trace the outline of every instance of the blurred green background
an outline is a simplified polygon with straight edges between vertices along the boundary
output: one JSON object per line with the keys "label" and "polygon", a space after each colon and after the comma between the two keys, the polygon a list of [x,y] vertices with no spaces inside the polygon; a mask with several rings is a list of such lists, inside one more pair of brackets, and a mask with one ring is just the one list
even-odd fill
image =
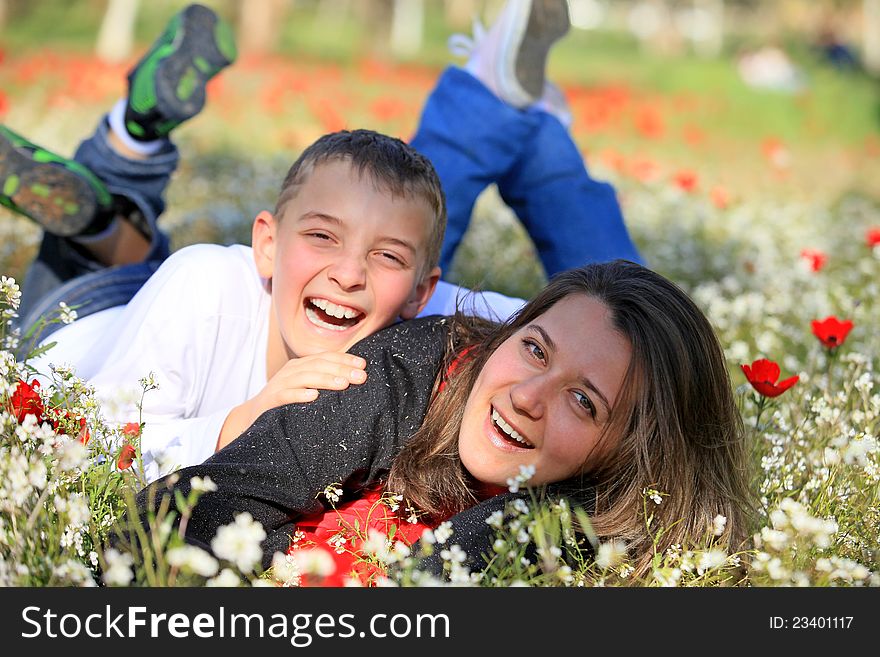
{"label": "blurred green background", "polygon": [[[574,28],[551,52],[548,76],[561,85],[573,112],[572,132],[593,175],[616,184],[636,241],[650,255],[650,238],[628,200],[646,191],[659,194],[675,188],[724,210],[745,202],[819,204],[831,209],[848,197],[880,200],[880,87],[877,76],[880,41],[880,0],[569,0]],[[205,2],[234,25],[240,52],[238,61],[210,84],[206,111],[174,132],[184,159],[168,193],[169,209],[164,221],[176,247],[197,241],[248,242],[253,214],[272,205],[283,174],[300,150],[322,133],[344,127],[371,127],[406,139],[414,133],[422,105],[443,66],[465,61],[450,54],[446,41],[454,33],[469,33],[475,15],[489,23],[504,2],[497,0],[218,0]],[[0,121],[45,147],[69,156],[115,99],[125,94],[125,74],[184,2],[168,0],[0,0]],[[478,204],[472,229],[456,261],[453,278],[469,285],[482,285],[523,296],[544,282],[527,237],[490,189]],[[2,210],[0,214],[0,272],[21,277],[40,237],[35,226]],[[501,257],[486,256],[486,244],[500,244]]]}

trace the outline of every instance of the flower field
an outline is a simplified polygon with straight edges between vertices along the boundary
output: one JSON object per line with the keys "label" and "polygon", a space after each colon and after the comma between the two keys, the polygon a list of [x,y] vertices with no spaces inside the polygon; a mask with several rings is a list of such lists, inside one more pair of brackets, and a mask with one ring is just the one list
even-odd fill
{"label": "flower field", "polygon": [[[422,542],[428,550],[439,550],[454,584],[564,586],[879,586],[880,577],[880,145],[876,124],[865,121],[877,100],[868,83],[815,68],[810,92],[796,97],[760,96],[719,68],[726,85],[665,88],[633,79],[583,79],[566,63],[561,80],[573,114],[572,130],[593,175],[616,184],[631,233],[650,266],[685,288],[711,319],[723,346],[753,452],[753,481],[762,512],[750,548],[732,555],[713,542],[725,525],[721,516],[698,541],[656,554],[652,572],[636,582],[621,543],[595,545],[595,559],[579,547],[573,528],[586,525],[575,508],[520,503],[488,521],[499,534],[485,573],[465,572],[455,538],[441,526]],[[263,585],[333,575],[333,561],[279,557],[267,574],[256,568],[262,529],[245,516],[222,531],[213,546],[216,557],[184,544],[170,529],[135,538],[132,551],[105,547],[115,521],[128,522],[127,510],[139,485],[138,452],[139,418],[124,426],[108,426],[88,386],[62,365],[48,373],[54,383],[37,386],[26,362],[11,355],[19,336],[10,330],[26,268],[40,241],[35,225],[0,209],[0,585]],[[183,163],[168,192],[165,225],[176,248],[196,242],[249,242],[251,218],[271,206],[282,177],[299,151],[322,133],[345,127],[370,127],[407,139],[440,69],[367,57],[346,64],[278,56],[242,59],[210,85],[207,110],[177,133]],[[48,50],[0,54],[0,121],[38,143],[68,156],[116,98],[125,93],[127,63],[110,65],[82,53]],[[528,297],[546,281],[525,233],[491,188],[479,201],[470,231],[456,259],[452,277],[464,284]],[[408,585],[439,583],[420,574],[417,555],[403,547],[364,536],[367,558],[381,572],[396,573],[396,582]],[[167,511],[185,516],[212,482],[204,481]],[[645,489],[645,523],[666,493]],[[146,394],[153,385],[148,373],[136,373]],[[525,544],[536,541],[539,557],[529,559]],[[70,321],[72,311],[60,308],[59,321]],[[838,103],[842,94],[856,103]]]}

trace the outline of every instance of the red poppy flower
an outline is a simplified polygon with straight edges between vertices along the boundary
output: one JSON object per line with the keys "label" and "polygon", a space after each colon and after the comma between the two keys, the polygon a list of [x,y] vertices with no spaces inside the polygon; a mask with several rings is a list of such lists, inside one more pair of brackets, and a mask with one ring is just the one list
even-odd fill
{"label": "red poppy flower", "polygon": [[866,242],[869,248],[873,248],[878,245],[880,245],[880,227],[870,227],[866,232],[865,236]]}
{"label": "red poppy flower", "polygon": [[710,198],[712,202],[717,208],[722,210],[728,207],[730,203],[730,195],[724,187],[720,186],[714,186],[710,192]]}
{"label": "red poppy flower", "polygon": [[639,157],[631,162],[629,169],[629,173],[638,180],[642,182],[650,182],[655,181],[661,176],[661,168],[656,162],[646,157]]}
{"label": "red poppy flower", "polygon": [[787,168],[790,164],[790,156],[788,150],[782,141],[774,137],[769,137],[762,142],[762,150],[766,158],[772,166],[778,169],[782,169]]}
{"label": "red poppy flower", "polygon": [[777,397],[793,386],[799,379],[798,374],[782,381],[778,381],[780,374],[780,369],[777,363],[768,359],[760,359],[753,362],[750,366],[742,363],[741,367],[748,381],[757,392],[766,397]]}
{"label": "red poppy flower", "polygon": [[840,320],[834,316],[830,316],[822,320],[812,320],[812,332],[822,343],[826,348],[831,349],[835,348],[843,344],[849,332],[853,327],[853,322],[850,320]]}
{"label": "red poppy flower", "polygon": [[122,432],[123,434],[128,436],[135,437],[139,436],[141,432],[141,427],[140,423],[134,422],[129,422],[124,425]]}
{"label": "red poppy flower", "polygon": [[19,380],[18,384],[11,397],[12,412],[15,416],[19,424],[23,423],[26,415],[31,414],[35,415],[38,424],[43,422],[44,418],[44,407],[37,391],[40,386],[39,381],[34,380],[32,385],[23,380]]}
{"label": "red poppy flower", "polygon": [[665,131],[665,127],[662,115],[656,107],[648,106],[638,110],[635,120],[635,125],[640,134],[649,139],[656,139],[662,137]]}
{"label": "red poppy flower", "polygon": [[800,255],[809,265],[812,272],[818,272],[823,268],[826,263],[828,258],[825,253],[817,249],[806,248],[801,251]]}
{"label": "red poppy flower", "polygon": [[79,423],[80,428],[76,439],[84,445],[87,445],[90,439],[90,433],[87,427],[85,418],[80,418]]}
{"label": "red poppy flower", "polygon": [[132,464],[136,456],[136,449],[130,444],[126,443],[121,450],[117,460],[117,465],[118,469],[123,470],[128,469]]}
{"label": "red poppy flower", "polygon": [[674,174],[673,179],[674,184],[684,191],[688,193],[694,192],[698,185],[698,177],[697,173],[691,170],[680,170]]}

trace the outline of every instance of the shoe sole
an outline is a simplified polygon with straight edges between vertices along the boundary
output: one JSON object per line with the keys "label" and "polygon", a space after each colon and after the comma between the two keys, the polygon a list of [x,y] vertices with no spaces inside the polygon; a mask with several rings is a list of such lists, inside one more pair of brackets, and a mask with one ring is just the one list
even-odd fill
{"label": "shoe sole", "polygon": [[80,234],[93,220],[99,207],[97,195],[90,185],[77,174],[50,162],[53,155],[41,150],[33,154],[38,157],[46,157],[48,161],[40,162],[19,151],[1,130],[0,132],[0,203],[14,211],[30,218],[52,234],[64,237]]}
{"label": "shoe sole", "polygon": [[543,92],[547,56],[552,45],[568,32],[570,25],[570,19],[566,0],[532,0],[528,5],[528,13],[526,17],[524,5],[519,12],[512,12],[509,19],[515,22],[506,30],[507,38],[504,48],[506,53],[515,53],[515,57],[500,58],[499,64],[505,68],[498,79],[511,81],[511,88],[503,90],[506,95],[515,100],[516,105],[523,106],[537,100]]}
{"label": "shoe sole", "polygon": [[[154,104],[148,108],[132,101],[133,108],[143,116],[155,112],[167,120],[156,129],[161,134],[167,134],[174,127],[198,113],[204,106],[206,98],[205,85],[220,70],[234,61],[236,54],[231,28],[211,10],[201,5],[190,5],[179,16],[180,23],[172,42],[161,45],[159,49],[166,49],[172,53],[158,61],[154,75],[146,74],[145,79],[155,90]],[[146,96],[149,105],[150,90],[142,90],[133,97]],[[146,64],[140,63],[136,69]]]}

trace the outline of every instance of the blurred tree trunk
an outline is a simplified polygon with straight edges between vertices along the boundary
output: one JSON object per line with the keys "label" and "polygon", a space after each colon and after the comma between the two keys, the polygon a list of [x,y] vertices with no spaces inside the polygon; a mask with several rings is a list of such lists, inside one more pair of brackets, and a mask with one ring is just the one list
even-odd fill
{"label": "blurred tree trunk", "polygon": [[354,18],[359,24],[362,33],[368,36],[371,44],[371,49],[377,52],[387,53],[390,49],[390,31],[394,9],[395,0],[360,0],[353,3],[352,10]]}
{"label": "blurred tree trunk", "polygon": [[472,19],[478,15],[477,8],[475,0],[444,0],[444,14],[446,23],[453,29],[461,29],[470,28]]}
{"label": "blurred tree trunk", "polygon": [[0,30],[4,29],[6,22],[8,5],[7,4],[7,0],[0,0]]}
{"label": "blurred tree trunk", "polygon": [[390,40],[392,54],[401,56],[413,55],[418,52],[422,46],[424,25],[424,0],[394,0]]}
{"label": "blurred tree trunk", "polygon": [[351,0],[319,0],[315,14],[317,22],[328,23],[334,21],[345,21],[351,7]]}
{"label": "blurred tree trunk", "polygon": [[863,59],[865,68],[870,72],[874,74],[880,74],[880,0],[863,0]]}
{"label": "blurred tree trunk", "polygon": [[110,0],[101,23],[96,45],[96,53],[99,58],[108,61],[121,61],[128,57],[131,53],[134,41],[134,28],[138,10],[139,0]]}
{"label": "blurred tree trunk", "polygon": [[277,45],[289,3],[288,0],[241,0],[237,37],[239,47],[243,53],[262,53],[271,52]]}
{"label": "blurred tree trunk", "polygon": [[703,26],[704,32],[701,39],[695,42],[695,51],[700,55],[708,57],[716,57],[721,54],[723,46],[724,18],[724,0],[694,0],[694,9],[704,11],[707,19],[707,24]]}

